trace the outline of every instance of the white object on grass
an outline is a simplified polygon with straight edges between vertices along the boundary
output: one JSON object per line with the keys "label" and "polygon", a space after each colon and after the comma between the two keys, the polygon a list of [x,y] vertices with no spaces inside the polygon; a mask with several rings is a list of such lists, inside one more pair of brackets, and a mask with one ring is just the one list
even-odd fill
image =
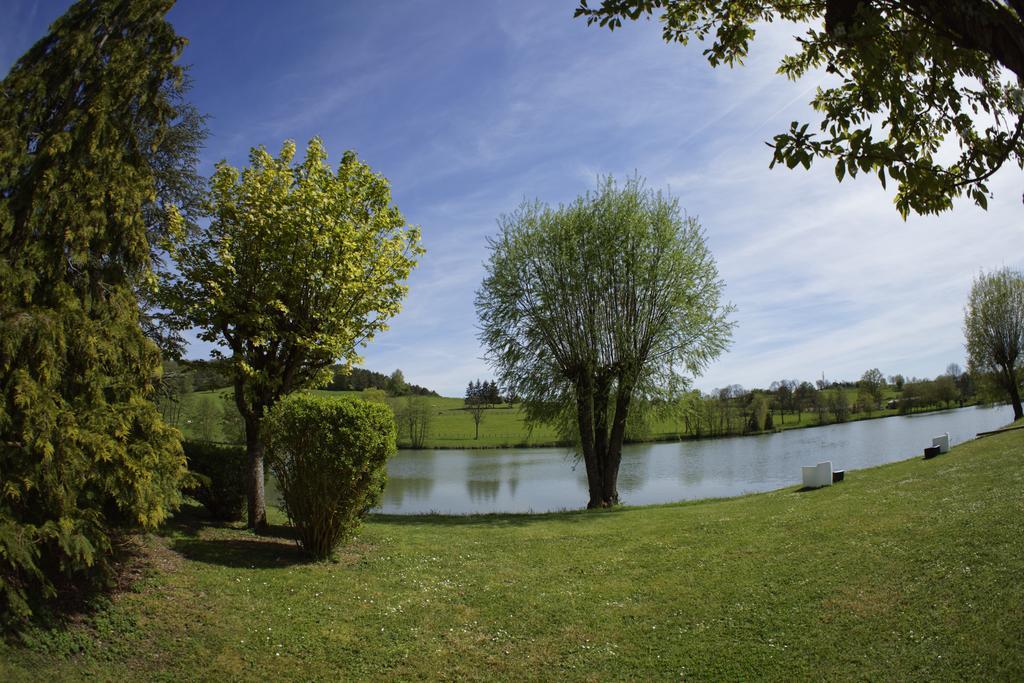
{"label": "white object on grass", "polygon": [[804,488],[817,488],[832,485],[832,465],[831,461],[819,462],[816,466],[805,466],[801,468],[803,481]]}

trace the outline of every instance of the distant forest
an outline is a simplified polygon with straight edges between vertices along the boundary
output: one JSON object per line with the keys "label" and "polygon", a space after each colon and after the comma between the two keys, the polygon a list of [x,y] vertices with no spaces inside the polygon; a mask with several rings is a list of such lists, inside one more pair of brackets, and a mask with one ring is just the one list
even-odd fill
{"label": "distant forest", "polygon": [[[340,368],[336,368],[333,380],[322,389],[336,391],[361,391],[365,389],[379,389],[394,395],[440,396],[436,392],[415,384],[405,384],[401,377],[400,370],[388,376],[378,372],[361,368],[354,368],[347,374],[341,374]],[[396,387],[395,376],[398,372],[398,382]],[[399,387],[405,387],[404,391]]]}
{"label": "distant forest", "polygon": [[[334,391],[361,391],[368,388],[379,389],[395,395],[439,396],[436,392],[415,384],[405,384],[399,370],[390,376],[363,368],[354,368],[347,374],[342,374],[340,366],[336,365],[333,380],[322,389]],[[224,371],[222,362],[201,360],[186,360],[179,362],[169,361],[165,363],[165,377],[186,375],[189,386],[186,391],[203,391],[228,387],[232,384],[228,374]],[[394,379],[398,379],[397,387]]]}

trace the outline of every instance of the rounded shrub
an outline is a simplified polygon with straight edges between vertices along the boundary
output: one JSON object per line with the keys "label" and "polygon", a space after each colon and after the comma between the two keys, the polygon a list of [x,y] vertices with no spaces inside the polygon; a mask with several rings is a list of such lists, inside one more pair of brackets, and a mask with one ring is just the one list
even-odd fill
{"label": "rounded shrub", "polygon": [[226,521],[236,521],[242,518],[243,506],[246,496],[247,456],[245,446],[217,444],[197,441],[187,441],[182,443],[189,470],[199,476],[200,484],[188,492],[206,508],[214,519]]}
{"label": "rounded shrub", "polygon": [[266,458],[277,480],[287,515],[297,532],[300,546],[312,557],[322,559],[329,557],[337,545],[354,534],[363,516],[378,502],[386,480],[386,461],[396,450],[396,429],[392,412],[388,406],[350,398],[329,398],[306,394],[294,394],[276,405],[265,420],[263,432],[266,442]]}

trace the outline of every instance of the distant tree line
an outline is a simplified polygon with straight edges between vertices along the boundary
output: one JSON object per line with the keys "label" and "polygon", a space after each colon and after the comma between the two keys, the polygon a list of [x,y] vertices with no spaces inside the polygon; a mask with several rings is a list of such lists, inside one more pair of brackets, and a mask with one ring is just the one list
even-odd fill
{"label": "distant tree line", "polygon": [[479,439],[479,430],[484,414],[484,409],[502,403],[503,399],[496,382],[486,380],[482,382],[478,379],[468,383],[464,399],[465,409],[469,411],[474,421],[475,429],[474,439]]}
{"label": "distant tree line", "polygon": [[406,384],[401,370],[394,371],[390,376],[362,368],[353,368],[346,372],[341,366],[337,366],[332,381],[322,388],[333,391],[362,391],[366,389],[379,389],[392,396],[402,396],[409,395],[438,397],[437,392],[415,384]]}
{"label": "distant tree line", "polygon": [[174,366],[176,370],[190,376],[192,385],[192,391],[204,391],[222,388],[231,386],[230,372],[223,361],[195,360],[182,360],[177,362],[168,360],[165,364],[165,375],[169,366]]}
{"label": "distant tree line", "polygon": [[840,423],[859,417],[870,417],[882,410],[901,414],[957,407],[979,402],[996,402],[1001,400],[997,379],[986,374],[965,372],[956,364],[950,364],[944,373],[932,379],[908,378],[898,374],[887,378],[877,369],[867,370],[859,381],[815,381],[782,380],[774,382],[766,389],[745,389],[739,385],[731,385],[705,393],[696,390],[686,393],[673,407],[661,406],[662,411],[674,412],[680,433],[699,437],[759,433],[810,419],[816,424]]}
{"label": "distant tree line", "polygon": [[[221,360],[182,360],[164,360],[161,392],[170,395],[179,395],[197,391],[205,391],[230,387],[231,383],[230,368]],[[379,389],[392,396],[403,396],[410,395],[439,397],[436,392],[418,385],[405,383],[401,369],[394,371],[390,376],[363,368],[353,368],[346,373],[343,366],[339,365],[334,368],[333,380],[323,388],[334,391],[362,391],[366,389]]]}
{"label": "distant tree line", "polygon": [[478,379],[468,383],[465,394],[464,401],[467,406],[478,404],[486,406],[491,406],[503,403],[506,400],[502,397],[497,383],[493,381],[481,381]]}

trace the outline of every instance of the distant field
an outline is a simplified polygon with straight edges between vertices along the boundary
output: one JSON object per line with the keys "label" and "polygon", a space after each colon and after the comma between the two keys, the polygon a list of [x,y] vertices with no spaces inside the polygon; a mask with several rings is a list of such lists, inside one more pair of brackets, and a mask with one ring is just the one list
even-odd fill
{"label": "distant field", "polygon": [[194,439],[202,437],[200,424],[208,414],[207,409],[212,408],[214,412],[210,420],[213,441],[228,441],[219,418],[225,410],[234,406],[229,402],[233,394],[232,389],[225,389],[195,392],[184,395],[181,400],[181,410],[175,425],[180,429],[185,437]]}
{"label": "distant field", "polygon": [[[518,405],[502,405],[485,409],[480,426],[479,438],[474,438],[475,429],[472,414],[465,409],[463,399],[448,397],[426,397],[419,399],[428,403],[432,415],[427,448],[486,448],[555,445],[559,443],[556,431],[548,425],[538,425],[531,430],[526,426],[524,416]],[[224,399],[231,397],[231,389],[187,393],[182,402],[181,414],[177,425],[187,438],[200,438],[205,407],[212,407],[216,413],[208,428],[214,441],[228,441],[220,421],[221,410],[234,407]],[[661,441],[688,438],[683,421],[679,418],[669,418],[656,421],[651,424],[644,440]],[[784,416],[776,411],[774,415],[774,430],[785,430],[819,425],[816,413],[804,412],[799,416],[788,413]],[[851,413],[850,421],[896,415],[897,410],[876,411],[870,416],[864,413]],[[361,392],[341,392],[317,390],[317,395],[361,397]],[[399,429],[399,447],[409,447],[409,439]],[[394,409],[402,404],[406,398],[388,398],[387,401]],[[896,391],[889,389],[884,400],[897,397]]]}
{"label": "distant field", "polygon": [[[530,431],[525,424],[523,414],[518,405],[503,405],[485,409],[480,425],[479,438],[475,438],[474,420],[471,412],[465,409],[463,398],[426,397],[418,400],[427,402],[432,413],[428,446],[447,448],[482,448],[549,445],[557,442],[558,436],[553,428],[546,426],[539,426]],[[388,401],[392,408],[399,407],[405,398],[395,398]],[[327,395],[345,394],[359,396],[359,392],[322,392],[316,392]],[[408,446],[408,439],[400,433],[399,446]]]}
{"label": "distant field", "polygon": [[[474,439],[474,422],[471,413],[464,409],[463,398],[428,397],[421,399],[428,403],[432,412],[429,446],[451,448],[480,448],[548,445],[558,441],[554,430],[545,426],[535,428],[532,432],[526,427],[519,407],[506,405],[486,409],[480,425],[480,439]],[[220,421],[221,411],[230,406],[225,399],[231,397],[231,389],[221,389],[187,394],[183,397],[181,411],[177,426],[187,438],[200,438],[204,409],[212,406],[216,414],[210,422],[213,441],[223,441],[227,439]],[[317,390],[317,395],[361,397],[361,392],[338,392]],[[403,398],[387,399],[393,408],[402,402]],[[400,438],[399,446],[408,445],[408,438]]]}

